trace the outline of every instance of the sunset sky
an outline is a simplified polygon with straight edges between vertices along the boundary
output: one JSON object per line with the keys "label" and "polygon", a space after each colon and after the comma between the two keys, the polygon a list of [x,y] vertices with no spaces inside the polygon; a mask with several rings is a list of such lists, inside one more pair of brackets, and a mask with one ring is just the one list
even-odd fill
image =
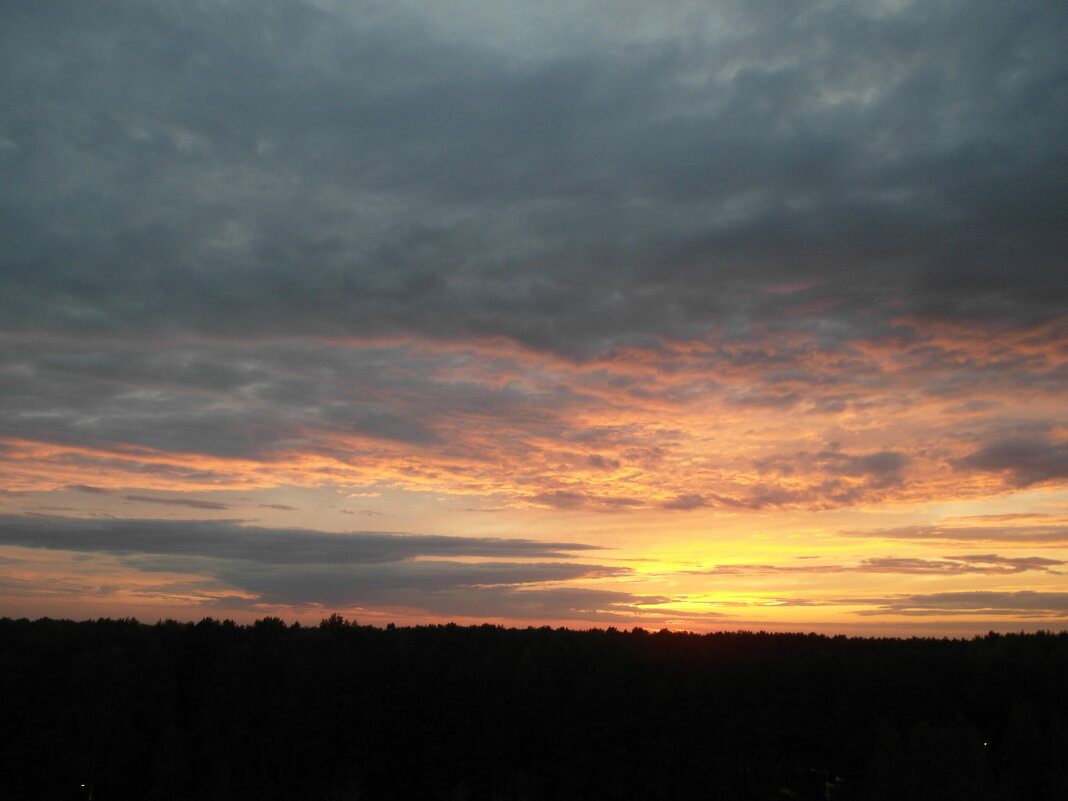
{"label": "sunset sky", "polygon": [[202,0],[198,2],[6,0],[0,21],[0,616],[316,621],[334,612],[374,625],[443,622],[626,628],[812,630],[827,633],[934,636],[1066,628],[1068,597],[1068,3],[1039,0],[844,0],[840,2],[568,0]]}

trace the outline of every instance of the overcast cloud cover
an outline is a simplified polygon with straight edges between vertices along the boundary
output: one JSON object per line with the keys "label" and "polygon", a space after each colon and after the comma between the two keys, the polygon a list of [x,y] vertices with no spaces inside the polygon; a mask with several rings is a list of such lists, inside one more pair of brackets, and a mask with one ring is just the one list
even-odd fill
{"label": "overcast cloud cover", "polygon": [[[238,500],[157,493],[329,486],[372,495],[385,489],[470,496],[475,507],[557,514],[663,515],[658,531],[699,515],[825,512],[1063,490],[1068,480],[1068,264],[1068,4],[1045,0],[853,1],[708,0],[704,2],[400,0],[101,0],[91,3],[6,0],[0,9],[0,469],[7,530],[32,509],[25,495],[90,485],[72,519],[86,519],[92,496],[155,505],[157,512],[235,512]],[[934,514],[927,522],[882,523],[859,536],[913,542],[974,539],[995,562],[946,561],[945,552],[850,555],[840,573],[912,567],[940,574],[1048,572],[1051,554],[992,554],[990,543],[1065,545],[1064,524],[943,525]],[[519,556],[533,539],[551,539],[526,555],[565,561],[581,539],[556,525],[497,546],[503,559]],[[448,608],[530,610],[533,588],[521,604],[453,593]],[[291,536],[228,523],[226,543]],[[261,496],[254,509],[300,513],[282,498]],[[105,543],[119,535],[92,522],[78,535]],[[611,616],[634,595],[620,590],[601,610]],[[703,564],[704,576],[745,573]],[[760,555],[734,567],[769,568]],[[572,610],[596,603],[573,595]]]}
{"label": "overcast cloud cover", "polygon": [[5,328],[31,331],[360,335],[415,331],[429,336],[508,335],[526,343],[578,353],[653,335],[698,336],[724,324],[742,329],[776,310],[760,288],[820,282],[819,297],[845,297],[835,320],[848,329],[886,323],[867,311],[881,300],[906,300],[912,312],[981,319],[1039,320],[1064,309],[1065,191],[1065,7],[1047,2],[683,2],[651,7],[636,3],[482,3],[140,2],[60,3],[6,2],[3,29]]}

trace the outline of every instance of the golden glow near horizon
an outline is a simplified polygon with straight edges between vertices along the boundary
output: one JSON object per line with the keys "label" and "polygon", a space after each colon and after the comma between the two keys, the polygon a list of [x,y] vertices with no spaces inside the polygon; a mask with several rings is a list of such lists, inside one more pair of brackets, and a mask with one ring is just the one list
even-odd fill
{"label": "golden glow near horizon", "polygon": [[[795,627],[850,631],[965,631],[992,626],[1047,627],[1062,618],[1064,544],[1068,539],[1068,498],[1059,474],[1043,475],[1041,462],[984,463],[983,435],[1010,415],[1017,427],[1055,417],[1060,399],[1033,379],[1015,384],[983,371],[998,360],[1027,359],[1040,376],[1065,369],[1065,344],[1040,331],[992,346],[976,332],[925,328],[914,320],[911,330],[921,344],[894,352],[873,342],[845,343],[834,356],[805,341],[762,343],[763,359],[711,342],[660,343],[654,355],[634,348],[572,362],[502,342],[304,343],[310,354],[325,361],[390,356],[370,387],[350,378],[334,387],[355,397],[377,396],[391,403],[379,429],[339,426],[308,409],[279,410],[253,390],[217,399],[238,417],[272,412],[272,425],[292,429],[262,453],[100,442],[84,445],[21,438],[3,441],[7,512],[49,519],[227,521],[226,537],[239,528],[356,531],[564,543],[552,556],[405,553],[396,567],[486,567],[487,578],[424,579],[431,595],[387,587],[360,605],[359,583],[370,581],[363,560],[352,591],[316,598],[314,570],[281,593],[260,589],[239,570],[217,565],[216,541],[179,559],[132,553],[129,543],[78,556],[24,547],[6,548],[4,592],[9,608],[77,616],[103,609],[145,616],[282,614],[309,620],[338,609],[371,620],[481,619],[686,628]],[[551,563],[580,566],[555,577],[493,575],[490,566],[503,560],[513,567]],[[197,343],[198,359],[240,359],[242,345]],[[1045,425],[1045,439],[1009,440],[1004,449],[1060,441],[1065,428]],[[930,393],[931,381],[954,382],[964,371],[971,377],[967,392]],[[508,598],[496,617],[495,596]],[[434,371],[417,369],[433,357]]]}

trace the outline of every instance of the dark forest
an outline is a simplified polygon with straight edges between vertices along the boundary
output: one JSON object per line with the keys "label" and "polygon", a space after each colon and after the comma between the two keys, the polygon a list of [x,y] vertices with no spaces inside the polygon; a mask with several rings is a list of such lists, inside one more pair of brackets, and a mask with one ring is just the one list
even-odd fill
{"label": "dark forest", "polygon": [[960,799],[1009,801],[1068,797],[1068,633],[992,634],[971,640],[875,639],[741,632],[707,634],[454,625],[380,628],[361,626],[335,615],[316,626],[289,625],[272,617],[244,627],[229,621],[176,622],[0,620],[4,799],[239,799],[278,800],[479,799],[502,801],[569,799]]}

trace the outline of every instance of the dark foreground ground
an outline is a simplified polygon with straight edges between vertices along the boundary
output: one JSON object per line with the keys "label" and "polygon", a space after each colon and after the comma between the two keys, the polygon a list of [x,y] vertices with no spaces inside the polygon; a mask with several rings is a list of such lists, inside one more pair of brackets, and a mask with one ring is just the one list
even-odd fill
{"label": "dark foreground ground", "polygon": [[520,800],[673,799],[952,799],[1020,801],[1068,798],[1068,634],[991,635],[970,641],[826,638],[818,635],[747,633],[695,634],[442,626],[376,629],[333,618],[316,627],[289,626],[273,618],[245,627],[226,622],[140,624],[131,620],[65,621],[0,619],[0,733],[8,745],[0,758],[0,795],[5,799],[192,799]]}

